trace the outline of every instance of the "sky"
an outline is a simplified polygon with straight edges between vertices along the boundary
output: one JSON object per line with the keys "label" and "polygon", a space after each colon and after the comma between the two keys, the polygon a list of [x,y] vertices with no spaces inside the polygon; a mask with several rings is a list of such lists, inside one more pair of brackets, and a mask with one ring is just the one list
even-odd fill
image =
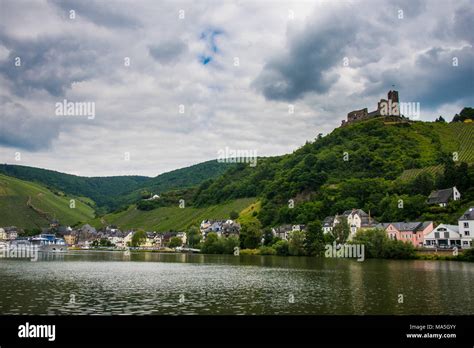
{"label": "sky", "polygon": [[[0,0],[0,162],[45,168],[85,176],[144,175],[151,176],[216,158],[223,149],[251,151],[261,157],[290,153],[308,141],[313,141],[319,133],[327,134],[340,125],[349,111],[367,107],[371,112],[390,89],[398,89],[401,102],[419,103],[420,113],[411,118],[432,121],[441,114],[449,120],[465,106],[474,106],[474,7],[470,0],[332,1],[130,1],[48,1]],[[84,103],[91,109],[69,113],[59,107],[65,103],[75,106]]]}

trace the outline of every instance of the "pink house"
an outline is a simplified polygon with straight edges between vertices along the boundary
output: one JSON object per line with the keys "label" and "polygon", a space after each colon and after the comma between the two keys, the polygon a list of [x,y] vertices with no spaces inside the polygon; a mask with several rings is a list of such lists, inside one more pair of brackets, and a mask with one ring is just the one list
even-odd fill
{"label": "pink house", "polygon": [[377,227],[385,230],[387,234],[390,239],[399,240],[406,242],[410,242],[415,247],[422,247],[424,243],[424,236],[430,233],[434,228],[433,221],[428,221],[426,222],[399,222],[387,223],[379,224]]}

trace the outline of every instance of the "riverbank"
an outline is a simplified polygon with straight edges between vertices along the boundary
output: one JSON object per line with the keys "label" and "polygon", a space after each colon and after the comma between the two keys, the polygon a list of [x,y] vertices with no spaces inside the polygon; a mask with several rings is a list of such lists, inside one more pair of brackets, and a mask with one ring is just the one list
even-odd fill
{"label": "riverbank", "polygon": [[[423,260],[446,261],[457,261],[474,262],[474,249],[460,250],[456,256],[452,250],[436,250],[424,249],[422,250],[416,250],[414,256],[405,258],[404,257],[388,258],[376,258],[372,257],[371,259],[411,260]],[[171,248],[155,249],[120,249],[103,247],[91,248],[87,249],[74,247],[71,247],[67,250],[76,251],[97,251],[120,252],[149,253],[176,254],[190,254],[190,252],[181,252]],[[237,256],[241,255],[266,256],[291,257],[309,257],[307,256],[277,255],[271,252],[267,252],[270,248],[260,248],[258,249],[242,249],[237,252],[239,253],[229,254],[217,254],[195,253],[191,253],[191,254],[210,255],[232,255]],[[324,256],[321,257],[311,256],[315,258],[324,258]]]}

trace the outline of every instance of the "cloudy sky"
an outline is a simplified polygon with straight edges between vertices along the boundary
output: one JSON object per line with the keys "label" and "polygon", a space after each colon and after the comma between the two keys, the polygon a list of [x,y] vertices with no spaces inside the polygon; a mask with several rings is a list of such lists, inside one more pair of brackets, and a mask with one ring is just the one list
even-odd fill
{"label": "cloudy sky", "polygon": [[[394,84],[399,91],[401,102],[420,102],[421,120],[433,120],[440,114],[450,119],[465,106],[474,105],[474,8],[471,1],[416,0],[396,1],[152,1],[44,1],[0,0],[0,162],[41,167],[86,176],[137,174],[150,176],[215,158],[221,149],[251,150],[262,156],[289,153],[320,133],[327,134],[352,110],[364,107],[374,110],[377,102]],[[56,104],[65,101],[94,103],[96,117],[57,115]]]}

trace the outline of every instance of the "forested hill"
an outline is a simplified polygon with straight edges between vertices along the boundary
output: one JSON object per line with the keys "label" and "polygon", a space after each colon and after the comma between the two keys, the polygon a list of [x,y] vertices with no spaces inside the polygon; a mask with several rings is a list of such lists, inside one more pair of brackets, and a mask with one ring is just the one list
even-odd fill
{"label": "forested hill", "polygon": [[58,191],[74,195],[87,197],[92,199],[99,206],[108,205],[117,197],[140,187],[151,180],[151,178],[140,176],[95,177],[83,177],[62,173],[55,171],[25,166],[2,164],[0,167],[0,173],[20,179],[38,183],[47,187],[53,191]]}
{"label": "forested hill", "polygon": [[172,189],[186,188],[198,185],[207,179],[217,177],[226,171],[231,164],[219,163],[214,160],[165,173],[153,178],[141,176],[90,177],[83,177],[62,173],[55,171],[25,166],[0,164],[0,173],[13,177],[41,184],[49,188],[54,192],[63,192],[69,194],[91,198],[101,210],[112,210],[124,205],[134,202],[139,199],[141,192],[145,190],[154,193],[160,193]]}
{"label": "forested hill", "polygon": [[[207,181],[200,186],[193,201],[198,205],[214,204],[228,200],[243,197],[261,197],[263,204],[259,217],[264,226],[280,223],[304,223],[353,208],[360,208],[371,211],[374,216],[386,220],[405,220],[421,217],[441,217],[438,213],[425,210],[426,195],[433,189],[457,185],[468,200],[471,196],[474,184],[474,175],[472,165],[474,161],[474,123],[416,122],[394,123],[377,118],[336,129],[328,135],[307,143],[291,154],[278,157],[259,159],[256,167],[240,164],[217,179]],[[405,199],[405,209],[390,209],[401,197]],[[405,171],[419,172],[408,181],[400,178]],[[289,199],[295,202],[295,208],[288,207]],[[428,168],[441,168],[438,172],[429,172]],[[446,218],[451,218],[450,212],[446,211]],[[457,161],[453,162],[453,152]]]}

